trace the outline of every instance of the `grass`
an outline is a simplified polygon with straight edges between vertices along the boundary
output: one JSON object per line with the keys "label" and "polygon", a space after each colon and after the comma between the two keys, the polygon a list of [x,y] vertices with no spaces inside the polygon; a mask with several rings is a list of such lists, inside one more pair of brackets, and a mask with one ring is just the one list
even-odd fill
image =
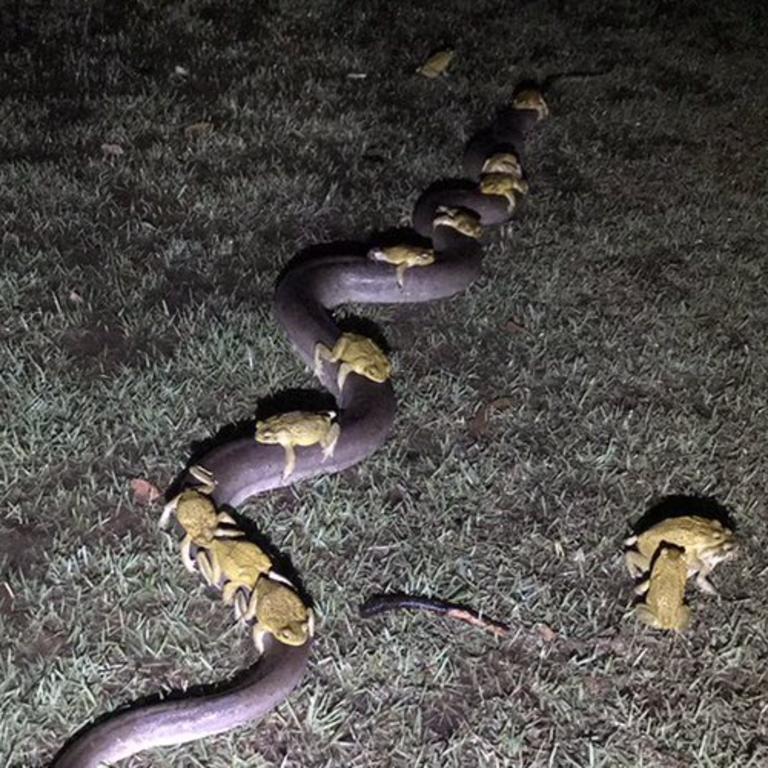
{"label": "grass", "polygon": [[[528,162],[533,194],[522,217],[487,239],[485,277],[458,298],[433,305],[349,308],[381,326],[395,354],[400,411],[392,438],[373,458],[353,470],[256,499],[245,509],[295,564],[318,606],[322,621],[311,668],[299,692],[260,724],[205,742],[138,756],[127,765],[244,766],[760,766],[768,761],[765,512],[766,292],[765,13],[757,4],[635,3],[418,3],[409,10],[387,2],[61,2],[53,9],[31,0],[1,10],[0,139],[0,305],[2,522],[0,526],[0,766],[44,765],[64,739],[91,718],[147,693],[225,677],[255,659],[250,641],[189,575],[155,525],[158,511],[134,503],[128,483],[137,476],[167,485],[197,442],[229,422],[251,416],[260,398],[312,381],[277,330],[268,307],[275,279],[290,255],[315,242],[356,237],[405,221],[421,188],[458,170],[462,144],[522,78],[603,69],[603,75],[555,80],[547,94],[554,116],[532,139]],[[621,561],[621,541],[651,504],[669,494],[706,494],[733,511],[743,543],[741,557],[715,572],[721,599],[690,595],[695,624],[683,637],[649,632],[626,617],[632,592]],[[361,623],[355,605],[387,587],[463,600],[520,628],[517,636],[501,642],[454,624],[411,614]],[[446,42],[459,51],[448,77],[432,83],[411,74],[430,51]]]}

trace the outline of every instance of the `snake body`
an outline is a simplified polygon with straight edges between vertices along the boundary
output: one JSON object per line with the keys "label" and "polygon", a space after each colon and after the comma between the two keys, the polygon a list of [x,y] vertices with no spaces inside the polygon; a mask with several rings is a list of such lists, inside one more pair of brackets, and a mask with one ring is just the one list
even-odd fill
{"label": "snake body", "polygon": [[[332,348],[342,333],[330,312],[343,303],[418,303],[449,297],[463,290],[481,274],[479,241],[447,226],[433,226],[433,220],[442,207],[471,212],[483,227],[504,223],[515,212],[504,196],[481,193],[478,181],[486,159],[499,153],[514,153],[521,163],[525,136],[547,111],[539,92],[530,89],[517,95],[512,105],[501,110],[488,127],[474,136],[465,148],[463,166],[467,179],[440,183],[426,190],[414,206],[413,229],[423,238],[429,238],[438,257],[429,267],[408,269],[402,286],[397,283],[394,266],[367,258],[365,249],[343,251],[290,262],[277,284],[274,302],[275,317],[300,357],[312,368],[318,342]],[[289,695],[303,677],[310,653],[311,640],[298,647],[289,647],[269,638],[259,661],[225,689],[120,710],[87,727],[67,743],[54,759],[51,768],[93,768],[112,763],[149,748],[183,743],[229,730],[261,718]],[[319,374],[320,383],[337,399],[341,433],[332,457],[325,459],[317,446],[298,450],[295,470],[287,481],[283,479],[284,453],[280,446],[260,444],[251,438],[237,439],[217,447],[197,461],[215,476],[216,484],[212,496],[217,505],[238,506],[255,495],[317,475],[338,472],[362,461],[386,441],[397,409],[391,382],[377,383],[351,373],[340,393],[336,381],[338,364],[325,362]],[[187,476],[181,485],[193,485],[193,477]]]}

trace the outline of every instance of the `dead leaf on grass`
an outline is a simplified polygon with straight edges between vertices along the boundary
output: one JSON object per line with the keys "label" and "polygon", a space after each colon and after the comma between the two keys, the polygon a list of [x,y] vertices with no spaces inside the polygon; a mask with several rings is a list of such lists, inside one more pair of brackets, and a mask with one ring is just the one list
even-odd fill
{"label": "dead leaf on grass", "polygon": [[545,624],[536,624],[536,631],[539,637],[543,642],[550,643],[554,642],[558,637],[558,633],[549,626]]}
{"label": "dead leaf on grass", "polygon": [[102,143],[101,148],[102,153],[105,159],[108,158],[115,158],[123,156],[125,153],[123,147],[116,143]]}
{"label": "dead leaf on grass", "polygon": [[416,70],[418,74],[431,79],[438,77],[445,72],[456,54],[453,49],[443,49],[430,56],[425,63]]}
{"label": "dead leaf on grass", "polygon": [[84,300],[77,291],[71,290],[68,296],[68,300],[74,304],[78,304],[79,305],[84,303]]}
{"label": "dead leaf on grass", "polygon": [[211,122],[205,121],[199,121],[185,127],[184,132],[185,136],[189,139],[198,139],[210,136],[214,130],[214,126]]}
{"label": "dead leaf on grass", "polygon": [[530,330],[516,318],[509,318],[504,325],[504,330],[512,334],[520,334],[518,333],[531,334]]}
{"label": "dead leaf on grass", "polygon": [[135,478],[130,481],[131,490],[133,494],[133,498],[136,503],[143,505],[152,505],[156,500],[162,496],[161,492],[153,483],[141,478]]}
{"label": "dead leaf on grass", "polygon": [[468,421],[468,430],[474,439],[478,439],[487,433],[490,420],[490,416],[493,411],[499,411],[504,410],[510,407],[514,404],[514,400],[509,397],[500,397],[492,400],[480,407],[472,418]]}
{"label": "dead leaf on grass", "polygon": [[488,418],[489,414],[487,405],[485,405],[480,407],[473,417],[468,421],[468,431],[473,438],[478,439],[487,433],[489,422]]}

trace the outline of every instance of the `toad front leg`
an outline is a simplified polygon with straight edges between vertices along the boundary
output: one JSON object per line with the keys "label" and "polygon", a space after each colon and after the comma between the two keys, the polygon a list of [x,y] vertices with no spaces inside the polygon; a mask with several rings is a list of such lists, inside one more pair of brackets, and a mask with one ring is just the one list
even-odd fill
{"label": "toad front leg", "polygon": [[625,564],[632,578],[637,578],[650,570],[650,559],[637,550],[628,550],[625,554]]}
{"label": "toad front leg", "polygon": [[710,595],[719,595],[718,591],[708,578],[712,572],[718,561],[707,561],[696,558],[689,563],[689,574],[696,573],[696,577],[695,582],[699,590],[704,593]]}
{"label": "toad front leg", "polygon": [[[322,362],[327,361],[331,363],[337,363],[342,358],[338,346],[333,350],[321,343],[317,343],[315,347],[315,363],[314,373],[319,378],[322,372]],[[350,373],[354,372],[353,366],[346,362],[342,362],[338,369],[337,378],[337,385],[340,393],[342,392],[346,379]]]}
{"label": "toad front leg", "polygon": [[294,473],[296,462],[296,455],[294,445],[290,442],[282,442],[281,444],[284,449],[285,455],[285,464],[282,475],[283,482],[288,480],[288,478]]}

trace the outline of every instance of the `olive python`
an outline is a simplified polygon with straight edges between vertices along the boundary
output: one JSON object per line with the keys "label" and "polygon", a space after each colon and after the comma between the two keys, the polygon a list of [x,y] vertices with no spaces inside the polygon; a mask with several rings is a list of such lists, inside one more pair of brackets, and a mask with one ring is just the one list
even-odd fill
{"label": "olive python", "polygon": [[[210,497],[217,508],[235,508],[256,495],[318,475],[339,472],[364,460],[385,442],[393,423],[397,404],[390,379],[375,381],[327,351],[336,351],[343,334],[331,312],[344,303],[417,303],[452,297],[481,275],[481,236],[483,228],[508,222],[528,190],[523,163],[524,138],[549,111],[539,89],[521,86],[487,126],[470,139],[464,150],[463,167],[466,178],[439,182],[428,188],[416,202],[412,219],[415,237],[391,244],[373,243],[290,262],[278,281],[274,299],[275,316],[301,359],[314,370],[324,388],[336,398],[337,410],[331,415],[334,432],[332,446],[297,442],[292,446],[257,441],[253,436],[233,440],[212,449],[197,462],[212,479]],[[261,718],[289,695],[304,676],[312,644],[311,631],[302,645],[287,645],[267,633],[259,660],[228,686],[203,693],[136,705],[108,714],[73,736],[54,758],[50,768],[91,768],[119,761],[146,749],[179,744],[224,732]],[[200,474],[188,470],[181,482],[182,489],[198,487]],[[287,472],[287,449],[293,466]]]}

